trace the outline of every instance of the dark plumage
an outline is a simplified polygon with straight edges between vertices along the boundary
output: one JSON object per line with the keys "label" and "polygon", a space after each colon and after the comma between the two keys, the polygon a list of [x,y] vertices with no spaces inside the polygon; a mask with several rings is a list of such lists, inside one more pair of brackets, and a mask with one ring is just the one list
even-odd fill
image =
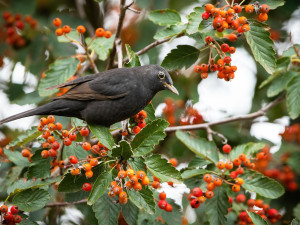
{"label": "dark plumage", "polygon": [[68,92],[46,104],[36,108],[7,118],[0,121],[0,124],[6,123],[15,120],[25,117],[36,115],[55,115],[71,117],[76,117],[91,123],[100,125],[109,126],[115,123],[126,119],[134,115],[144,108],[159,91],[166,89],[178,94],[177,90],[173,85],[172,79],[166,70],[160,66],[156,65],[145,66],[130,68],[113,69],[98,74],[90,75],[60,84],[49,88],[50,89],[70,86],[74,86]]}

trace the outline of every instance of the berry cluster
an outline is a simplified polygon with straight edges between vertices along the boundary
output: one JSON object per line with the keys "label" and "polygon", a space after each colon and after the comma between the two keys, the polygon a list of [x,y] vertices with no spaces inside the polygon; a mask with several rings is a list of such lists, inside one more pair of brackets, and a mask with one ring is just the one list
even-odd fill
{"label": "berry cluster", "polygon": [[166,106],[165,106],[163,110],[163,114],[166,118],[169,123],[170,123],[170,126],[175,126],[177,121],[175,113],[179,111],[179,109],[184,109],[179,119],[179,123],[180,125],[199,124],[203,123],[204,121],[202,116],[193,106],[189,104],[188,103],[186,107],[184,107],[184,103],[181,99],[175,102],[172,98],[166,98],[165,101]]}
{"label": "berry cluster", "polygon": [[285,129],[283,133],[280,133],[280,136],[281,134],[283,140],[289,142],[293,142],[297,141],[300,145],[300,124],[298,123],[296,123],[290,126],[285,127]]}
{"label": "berry cluster", "polygon": [[[197,208],[203,203],[207,200],[206,199],[207,198],[211,198],[213,197],[213,193],[212,191],[208,191],[204,193],[200,187],[195,187],[188,196],[188,200],[190,201],[190,204],[192,208]],[[207,197],[205,199],[204,195]],[[205,193],[209,192],[208,193],[208,194]]]}
{"label": "berry cluster", "polygon": [[7,37],[6,36],[6,41],[7,43],[15,48],[21,48],[25,46],[27,42],[25,32],[24,34],[25,29],[29,30],[36,29],[36,28],[38,24],[37,20],[33,19],[30,15],[26,15],[23,19],[22,15],[18,13],[14,15],[7,11],[3,13],[4,25]]}
{"label": "berry cluster", "polygon": [[[62,36],[62,35],[70,33],[72,29],[71,28],[70,26],[66,25],[62,26],[62,22],[60,18],[56,18],[54,19],[53,20],[53,25],[57,28],[55,32],[56,35],[58,36]],[[101,37],[110,38],[112,34],[111,33],[110,31],[106,31],[102,28],[97,28],[95,32],[95,37]],[[82,25],[80,25],[75,29],[79,32],[77,33],[83,34],[86,32],[86,28]]]}
{"label": "berry cluster", "polygon": [[[138,134],[141,130],[143,128],[146,126],[146,122],[145,120],[147,117],[147,112],[145,110],[141,110],[138,114],[134,115],[133,118],[134,122],[132,123],[133,125],[132,130],[134,134]],[[126,131],[122,131],[122,136],[127,136],[128,134],[129,133],[125,130]]]}
{"label": "berry cluster", "polygon": [[[235,197],[235,202],[239,204],[240,206],[243,205],[243,207],[238,207],[242,209],[239,211],[238,220],[238,224],[243,225],[252,224],[252,221],[245,209],[250,212],[254,212],[259,215],[265,220],[268,221],[268,219],[271,223],[275,223],[282,218],[281,214],[276,210],[277,209],[272,208],[267,204],[264,203],[262,199],[255,199],[257,200],[251,199],[251,198],[247,200],[246,196],[244,194],[240,194]],[[232,204],[233,200],[230,196],[229,199],[230,204]],[[231,211],[231,208],[228,210]]]}
{"label": "berry cluster", "polygon": [[165,210],[167,212],[171,212],[173,208],[172,209],[172,205],[167,202],[166,199],[166,194],[165,192],[161,192],[159,195],[160,202],[159,200],[158,203],[158,207],[161,209]]}
{"label": "berry cluster", "polygon": [[9,210],[7,205],[1,205],[0,208],[1,220],[3,217],[4,221],[0,221],[1,223],[2,224],[13,225],[17,223],[21,223],[22,219],[23,218],[19,215],[16,215],[19,211],[18,207],[15,205],[11,206]]}
{"label": "berry cluster", "polygon": [[[210,36],[209,36],[205,38],[205,40],[210,49],[211,49],[208,64],[195,65],[194,70],[197,73],[201,73],[201,78],[205,80],[208,76],[208,71],[213,72],[219,71],[217,75],[219,79],[225,79],[223,80],[228,81],[235,78],[235,74],[233,73],[237,70],[237,66],[232,66],[231,63],[232,59],[231,58],[228,54],[234,54],[236,50],[232,45],[231,48],[228,44],[224,43],[220,46],[217,41],[216,41]],[[212,49],[215,49],[217,53],[213,58],[212,56]]]}

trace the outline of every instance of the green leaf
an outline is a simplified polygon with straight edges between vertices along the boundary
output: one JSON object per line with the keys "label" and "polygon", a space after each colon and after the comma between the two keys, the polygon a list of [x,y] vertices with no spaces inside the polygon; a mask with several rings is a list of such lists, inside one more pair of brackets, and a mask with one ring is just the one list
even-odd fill
{"label": "green leaf", "polygon": [[207,160],[205,160],[205,159],[198,156],[195,157],[189,162],[188,167],[190,169],[194,168],[198,168],[198,167],[200,168],[207,165],[211,164],[211,162]]}
{"label": "green leaf", "polygon": [[[182,215],[180,206],[179,206],[176,204],[175,204],[173,199],[167,198],[166,201],[170,204],[172,205],[172,211],[170,212],[164,211],[166,210],[161,210],[158,206],[158,204],[156,204],[156,212],[154,216],[156,218],[161,217],[165,224],[172,225],[182,225]],[[158,192],[155,196],[156,199],[159,199],[159,195]]]}
{"label": "green leaf", "polygon": [[68,158],[73,155],[80,159],[86,158],[87,155],[89,155],[89,152],[84,150],[81,145],[76,145],[76,143],[75,142],[71,142],[73,143],[69,146],[64,146],[63,158]]}
{"label": "green leaf", "polygon": [[[268,5],[270,9],[276,9],[276,8],[284,5],[285,3],[285,1],[283,0],[271,0],[273,1],[267,0],[259,0],[259,3],[262,4],[266,4]],[[253,0],[250,2],[254,2],[257,0]]]}
{"label": "green leaf", "polygon": [[[78,41],[80,41],[80,37],[79,32],[75,29],[74,29],[69,33],[65,35],[72,39]],[[68,43],[71,41],[63,35],[62,36],[58,36],[57,38],[58,42],[64,43]]]}
{"label": "green leaf", "polygon": [[199,56],[200,52],[198,49],[192,46],[188,45],[178,45],[176,49],[171,50],[164,59],[161,65],[167,70],[182,69],[183,67],[188,68],[196,62]]}
{"label": "green leaf", "polygon": [[56,177],[58,178],[54,178],[42,180],[26,180],[20,179],[10,185],[7,189],[7,193],[10,194],[14,193],[15,194],[18,192],[31,188],[36,188],[50,185],[51,184],[59,181],[60,179],[60,177]]}
{"label": "green leaf", "polygon": [[279,197],[285,193],[284,189],[281,184],[274,180],[270,178],[265,176],[257,171],[245,169],[245,170],[244,174],[240,177],[244,179],[244,184],[243,182],[242,187],[249,191],[255,192],[261,196],[272,199],[275,199]]}
{"label": "green leaf", "polygon": [[[298,219],[294,218],[291,223],[291,225],[300,225],[300,221]],[[299,214],[298,213],[298,215],[299,215]]]}
{"label": "green leaf", "polygon": [[[103,61],[107,59],[113,46],[114,39],[114,35],[113,34],[110,38],[100,37],[96,38],[93,42],[89,47],[89,49],[91,49],[97,53],[98,57],[99,60]],[[92,39],[88,37],[87,39],[86,37],[86,43],[89,44]]]}
{"label": "green leaf", "polygon": [[57,92],[57,90],[56,89],[52,90],[45,90],[46,88],[62,83],[66,81],[73,75],[74,75],[77,70],[77,67],[79,63],[79,59],[72,57],[69,57],[65,58],[57,59],[54,63],[50,64],[49,68],[50,69],[45,72],[46,76],[46,77],[42,78],[40,82],[38,87],[39,95],[42,96],[47,96]]}
{"label": "green leaf", "polygon": [[147,124],[152,121],[156,119],[155,114],[155,110],[152,104],[151,103],[147,105],[144,109],[147,113],[147,115],[146,120],[145,118],[146,124]]}
{"label": "green leaf", "polygon": [[285,57],[290,57],[296,55],[296,53],[294,48],[295,46],[298,51],[300,50],[300,44],[295,44],[294,47],[292,46],[288,48],[288,49],[284,51],[282,55]]}
{"label": "green leaf", "polygon": [[290,72],[280,74],[273,80],[269,88],[268,87],[267,96],[269,97],[273,97],[277,95],[281,92],[285,90],[287,86],[288,83],[294,78],[299,75],[298,73],[293,71],[288,71]]}
{"label": "green leaf", "polygon": [[101,174],[100,174],[93,185],[92,189],[87,202],[88,205],[93,205],[102,195],[106,193],[109,187],[112,180],[112,176],[111,171],[108,171]]}
{"label": "green leaf", "polygon": [[233,148],[231,152],[230,153],[231,158],[233,159],[238,158],[240,154],[244,153],[248,159],[249,157],[253,156],[251,155],[257,152],[262,149],[265,145],[264,143],[256,143],[250,142],[250,143],[239,145]]}
{"label": "green leaf", "polygon": [[213,27],[213,22],[210,20],[202,20],[200,24],[198,29],[200,33],[206,34],[206,36],[208,35],[213,36],[215,35],[215,31]]}
{"label": "green leaf", "polygon": [[82,168],[81,173],[82,174],[74,176],[69,173],[65,174],[63,179],[62,180],[59,184],[58,189],[59,192],[76,192],[82,190],[82,185],[87,182],[92,183],[90,182],[94,182],[99,175],[104,171],[104,167],[102,165],[98,165],[93,168],[92,169],[93,173],[93,177],[89,179],[88,180],[85,176],[85,172]]}
{"label": "green leaf", "polygon": [[30,164],[29,163],[28,159],[23,157],[21,153],[22,152],[17,151],[13,151],[6,149],[4,149],[4,153],[10,161],[12,161],[15,165],[20,166],[26,167]]}
{"label": "green leaf", "polygon": [[12,201],[13,204],[18,206],[20,210],[22,210],[28,212],[35,211],[44,207],[47,203],[51,197],[49,193],[47,191],[40,189],[30,189],[23,191],[15,195]]}
{"label": "green leaf", "polygon": [[181,18],[179,13],[175,10],[169,9],[160,9],[150,12],[149,16],[149,20],[156,24],[163,26],[177,24],[181,22]]}
{"label": "green leaf", "polygon": [[9,148],[12,148],[18,146],[22,146],[29,142],[30,142],[40,136],[43,132],[39,131],[38,131],[36,126],[32,127],[30,128],[32,129],[27,130],[25,133],[20,135],[16,138],[7,146],[5,147]]}
{"label": "green leaf", "polygon": [[259,215],[254,212],[251,212],[247,211],[248,214],[251,219],[253,224],[256,225],[268,225],[268,223]]}
{"label": "green leaf", "polygon": [[129,44],[125,44],[127,54],[129,61],[129,62],[123,65],[126,67],[134,67],[141,66],[140,60],[138,55],[136,55],[134,51],[131,48]]}
{"label": "green leaf", "polygon": [[98,222],[99,225],[117,225],[118,223],[119,214],[121,209],[120,204],[116,204],[114,199],[110,198],[107,194],[104,194],[93,206],[92,208],[95,213],[95,217],[97,218]]}
{"label": "green leaf", "polygon": [[10,3],[10,8],[11,12],[15,13],[19,13],[23,15],[28,14],[33,15],[35,11],[37,4],[38,3],[34,0],[29,0],[25,2],[23,1],[16,0],[12,0]]}
{"label": "green leaf", "polygon": [[293,215],[294,215],[296,219],[300,220],[300,203],[298,203],[293,210]]}
{"label": "green leaf", "polygon": [[89,128],[92,132],[98,139],[100,142],[102,144],[109,149],[113,149],[112,148],[114,145],[114,140],[108,128],[103,126],[96,125],[90,124],[88,124]]}
{"label": "green leaf", "polygon": [[120,141],[118,146],[114,146],[112,149],[112,156],[115,157],[122,157],[122,159],[126,160],[130,158],[131,157],[133,153],[130,145],[127,141],[123,140],[124,141]]}
{"label": "green leaf", "polygon": [[297,148],[297,152],[291,153],[290,157],[288,158],[287,163],[290,167],[291,166],[292,169],[299,174],[300,174],[300,167],[299,163],[300,159],[300,153]]}
{"label": "green leaf", "polygon": [[208,173],[210,171],[203,169],[195,169],[191,170],[185,170],[181,175],[183,180],[184,179],[188,179],[192,177]]}
{"label": "green leaf", "polygon": [[39,149],[41,150],[37,150],[31,158],[32,159],[32,163],[30,165],[28,169],[28,173],[27,175],[28,179],[35,178],[45,178],[50,176],[51,175],[50,166],[51,168],[50,163],[51,159],[50,157],[46,159],[42,158],[41,153],[43,149]]}
{"label": "green leaf", "polygon": [[122,206],[122,214],[126,222],[131,225],[136,225],[137,223],[138,216],[139,212],[139,208],[137,207],[129,200],[126,204]]}
{"label": "green leaf", "polygon": [[210,199],[207,199],[206,203],[206,213],[208,217],[210,224],[216,225],[220,225],[225,224],[227,220],[226,216],[228,212],[228,208],[230,208],[230,204],[228,200],[228,196],[224,188],[223,187],[219,187],[214,190],[214,197]]}
{"label": "green leaf", "polygon": [[145,159],[145,163],[147,167],[147,168],[152,174],[158,178],[163,182],[166,182],[171,181],[175,183],[181,183],[180,181],[182,180],[180,172],[174,167],[173,167],[171,163],[168,163],[168,160],[161,158],[161,155],[153,155],[151,156],[150,156]]}
{"label": "green leaf", "polygon": [[136,156],[143,156],[153,151],[154,146],[158,144],[159,142],[160,141],[164,139],[166,135],[164,131],[164,129],[168,127],[169,123],[166,120],[162,119],[156,119],[146,125],[134,138],[131,143],[132,149],[135,157]]}
{"label": "green leaf", "polygon": [[141,171],[147,172],[146,168],[145,170],[146,167],[144,161],[144,159],[140,157],[133,157],[135,158],[130,158],[128,161],[129,165],[131,166],[133,170],[138,171],[143,170]]}
{"label": "green leaf", "polygon": [[191,138],[189,133],[187,132],[177,131],[176,133],[176,137],[184,144],[193,152],[197,155],[216,164],[219,160],[217,148],[214,142],[210,142],[204,139],[195,137]]}
{"label": "green leaf", "polygon": [[255,60],[261,64],[267,72],[271,74],[275,71],[276,65],[275,51],[273,47],[274,46],[274,42],[273,41],[270,37],[270,33],[266,29],[266,25],[253,21],[250,25],[250,29],[249,31],[244,33],[247,41],[251,49],[254,56]]}
{"label": "green leaf", "polygon": [[153,194],[151,190],[147,188],[142,188],[142,190],[138,192],[134,191],[130,191],[128,192],[129,198],[130,201],[134,204],[140,209],[145,211],[151,215],[155,213],[155,200],[154,202]]}
{"label": "green leaf", "polygon": [[186,25],[184,24],[180,24],[176,25],[172,25],[169,27],[163,28],[165,29],[160,30],[155,34],[153,38],[156,40],[165,39],[171,37],[172,37],[181,33],[186,27]]}
{"label": "green leaf", "polygon": [[204,7],[197,7],[193,9],[194,11],[188,15],[187,16],[188,22],[186,32],[189,34],[193,34],[197,32],[200,24],[202,20],[202,15],[205,10]]}
{"label": "green leaf", "polygon": [[24,220],[23,218],[20,224],[19,222],[19,225],[40,225],[38,223],[27,219]]}
{"label": "green leaf", "polygon": [[287,86],[287,106],[288,112],[291,118],[292,119],[296,119],[300,114],[300,76],[296,76],[298,77],[295,77],[291,80],[290,81]]}

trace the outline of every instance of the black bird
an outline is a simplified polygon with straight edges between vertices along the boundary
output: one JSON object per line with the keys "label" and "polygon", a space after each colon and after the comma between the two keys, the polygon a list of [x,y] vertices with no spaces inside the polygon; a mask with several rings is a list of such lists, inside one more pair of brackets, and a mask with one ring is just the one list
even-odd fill
{"label": "black bird", "polygon": [[115,123],[126,119],[134,115],[144,108],[149,103],[156,93],[162,90],[169,90],[178,95],[177,89],[173,86],[173,82],[168,72],[160,66],[156,65],[148,65],[131,68],[124,68],[108,70],[100,73],[86,76],[48,88],[51,89],[72,86],[74,86],[63,95],[55,98],[50,102],[37,108],[20,113],[7,118],[0,121],[0,124],[6,123],[15,120],[25,117],[36,115],[54,115],[70,117],[76,117],[89,123],[101,125],[108,127]]}

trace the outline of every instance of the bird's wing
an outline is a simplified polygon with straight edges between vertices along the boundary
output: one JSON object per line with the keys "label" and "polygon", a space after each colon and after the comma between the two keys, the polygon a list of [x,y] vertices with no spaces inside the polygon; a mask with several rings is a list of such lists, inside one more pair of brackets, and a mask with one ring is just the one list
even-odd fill
{"label": "bird's wing", "polygon": [[89,75],[82,77],[69,81],[64,82],[60,84],[56,85],[46,88],[46,90],[50,90],[64,87],[75,85],[81,84],[95,79],[99,76],[102,76],[98,74],[91,74],[93,75]]}
{"label": "bird's wing", "polygon": [[95,79],[82,83],[77,84],[76,86],[72,88],[63,95],[56,98],[57,99],[64,99],[85,100],[97,100],[101,101],[121,98],[129,94],[131,90],[133,90],[136,84],[136,83],[129,74],[123,74],[118,73],[116,74],[101,74]]}

